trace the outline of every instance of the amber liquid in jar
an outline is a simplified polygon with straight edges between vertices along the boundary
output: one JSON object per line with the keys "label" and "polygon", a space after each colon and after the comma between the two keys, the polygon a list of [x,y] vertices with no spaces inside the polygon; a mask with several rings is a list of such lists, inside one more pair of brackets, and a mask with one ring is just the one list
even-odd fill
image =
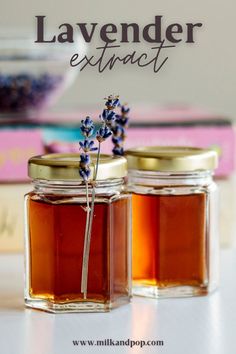
{"label": "amber liquid in jar", "polygon": [[[47,195],[42,198],[38,197],[37,194],[31,193],[28,198],[29,252],[29,266],[30,270],[29,293],[31,298],[51,300],[50,302],[59,303],[85,301],[81,292],[81,281],[86,215],[86,203],[63,202],[63,197]],[[129,208],[129,198],[124,197],[113,201],[99,201],[95,203],[89,260],[87,297],[86,301],[101,303],[109,303],[117,298],[128,295],[129,282],[128,275],[128,252],[128,230],[129,226],[127,217]]]}
{"label": "amber liquid in jar", "polygon": [[207,280],[207,252],[206,227],[207,198],[205,193],[201,193],[182,195],[146,195],[134,193],[132,198],[133,200],[133,277],[134,285],[138,285],[157,286],[159,289],[168,287],[183,286],[204,286]]}

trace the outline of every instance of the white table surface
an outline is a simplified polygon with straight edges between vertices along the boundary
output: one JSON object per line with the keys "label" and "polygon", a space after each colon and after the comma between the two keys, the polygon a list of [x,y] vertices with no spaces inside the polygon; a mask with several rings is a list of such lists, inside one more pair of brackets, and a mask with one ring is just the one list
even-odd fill
{"label": "white table surface", "polygon": [[[185,354],[236,354],[236,251],[222,251],[221,264],[221,288],[210,296],[193,298],[160,300],[140,298],[134,298],[131,304],[104,314],[50,314],[24,308],[23,299],[23,257],[19,255],[0,255],[0,354],[61,354],[84,353],[152,353]],[[136,340],[164,340],[164,347],[145,347],[141,349],[136,346],[132,349],[128,346],[118,347],[107,346],[83,347],[73,345],[72,340],[101,340],[105,339],[122,340],[129,339]]]}

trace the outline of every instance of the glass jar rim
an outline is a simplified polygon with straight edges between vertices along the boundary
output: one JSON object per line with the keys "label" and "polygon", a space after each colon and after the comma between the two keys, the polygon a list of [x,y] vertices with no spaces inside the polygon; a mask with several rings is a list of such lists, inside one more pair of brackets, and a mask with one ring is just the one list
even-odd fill
{"label": "glass jar rim", "polygon": [[125,153],[128,163],[128,169],[151,171],[173,171],[177,172],[194,171],[201,171],[214,170],[218,165],[218,156],[216,151],[211,149],[205,149],[193,147],[181,146],[146,146],[144,147],[139,147],[127,150]]}
{"label": "glass jar rim", "polygon": [[24,29],[19,31],[19,29],[12,29],[10,30],[1,31],[0,38],[0,61],[14,61],[27,60],[46,61],[50,60],[62,62],[67,62],[69,56],[70,56],[80,49],[81,56],[84,52],[86,54],[87,46],[85,42],[80,34],[75,34],[75,41],[72,43],[64,43],[63,46],[56,42],[52,42],[49,46],[48,43],[37,43],[35,40],[35,35],[31,33]]}

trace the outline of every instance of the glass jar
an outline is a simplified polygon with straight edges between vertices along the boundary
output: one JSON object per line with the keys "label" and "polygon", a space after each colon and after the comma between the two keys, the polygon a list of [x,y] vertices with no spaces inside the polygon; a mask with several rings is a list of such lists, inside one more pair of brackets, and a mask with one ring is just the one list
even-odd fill
{"label": "glass jar", "polygon": [[[131,248],[130,244],[131,196],[124,190],[124,178],[127,173],[126,159],[122,157],[112,157],[108,155],[101,155],[98,168],[96,181],[90,180],[85,189],[85,182],[79,177],[79,154],[49,154],[29,159],[29,175],[33,180],[34,190],[25,196],[26,231],[25,236],[25,257],[26,261],[25,282],[25,302],[26,306],[53,312],[104,312],[130,301],[131,277]],[[88,210],[92,220],[90,240],[87,238],[88,224]],[[95,157],[92,157],[91,173],[92,177],[96,169]]]}
{"label": "glass jar", "polygon": [[129,172],[129,189],[133,194],[132,201],[133,223],[133,294],[158,298],[163,297],[173,297],[203,295],[216,288],[218,283],[218,211],[217,188],[212,178],[213,171],[217,164],[217,153],[213,151],[195,148],[179,147],[146,147],[128,150],[126,154]]}

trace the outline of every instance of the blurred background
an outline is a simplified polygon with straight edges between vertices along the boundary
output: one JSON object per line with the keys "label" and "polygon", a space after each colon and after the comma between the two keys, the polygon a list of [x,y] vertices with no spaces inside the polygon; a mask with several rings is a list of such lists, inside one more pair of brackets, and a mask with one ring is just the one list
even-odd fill
{"label": "blurred background", "polygon": [[[235,128],[234,124],[235,112],[236,64],[235,58],[236,50],[234,45],[235,29],[234,21],[236,6],[234,0],[207,0],[198,2],[182,0],[150,0],[143,2],[121,0],[113,2],[107,0],[67,1],[26,0],[22,1],[8,0],[1,3],[0,26],[0,208],[0,252],[23,252],[23,195],[31,189],[27,175],[27,161],[30,156],[47,152],[74,151],[77,147],[80,120],[87,114],[97,117],[103,106],[103,98],[111,93],[120,95],[121,100],[129,103],[131,107],[131,124],[127,141],[127,147],[143,144],[168,145],[189,145],[215,148],[220,154],[220,165],[215,177],[220,188],[222,204],[220,214],[222,247],[236,247],[236,219]],[[69,58],[79,50],[80,54],[97,55],[96,47],[102,44],[97,31],[92,41],[86,48],[76,33],[76,23],[99,23],[98,28],[107,23],[114,23],[118,26],[117,45],[120,41],[120,23],[138,23],[140,27],[154,22],[155,15],[163,15],[163,27],[172,23],[203,23],[202,27],[195,31],[195,44],[187,44],[183,41],[168,51],[168,60],[160,71],[155,74],[151,66],[139,68],[135,65],[126,65],[118,64],[110,71],[99,73],[97,68],[88,67],[80,73],[78,67],[69,68]],[[74,44],[39,45],[34,43],[36,36],[36,17],[40,15],[46,17],[46,34],[59,34],[58,26],[64,23],[74,24],[76,40]],[[130,54],[134,51],[151,53],[152,45],[143,40],[137,44],[122,44],[122,50],[116,53]],[[224,208],[225,202],[231,208]],[[162,60],[167,56],[163,51]]]}

